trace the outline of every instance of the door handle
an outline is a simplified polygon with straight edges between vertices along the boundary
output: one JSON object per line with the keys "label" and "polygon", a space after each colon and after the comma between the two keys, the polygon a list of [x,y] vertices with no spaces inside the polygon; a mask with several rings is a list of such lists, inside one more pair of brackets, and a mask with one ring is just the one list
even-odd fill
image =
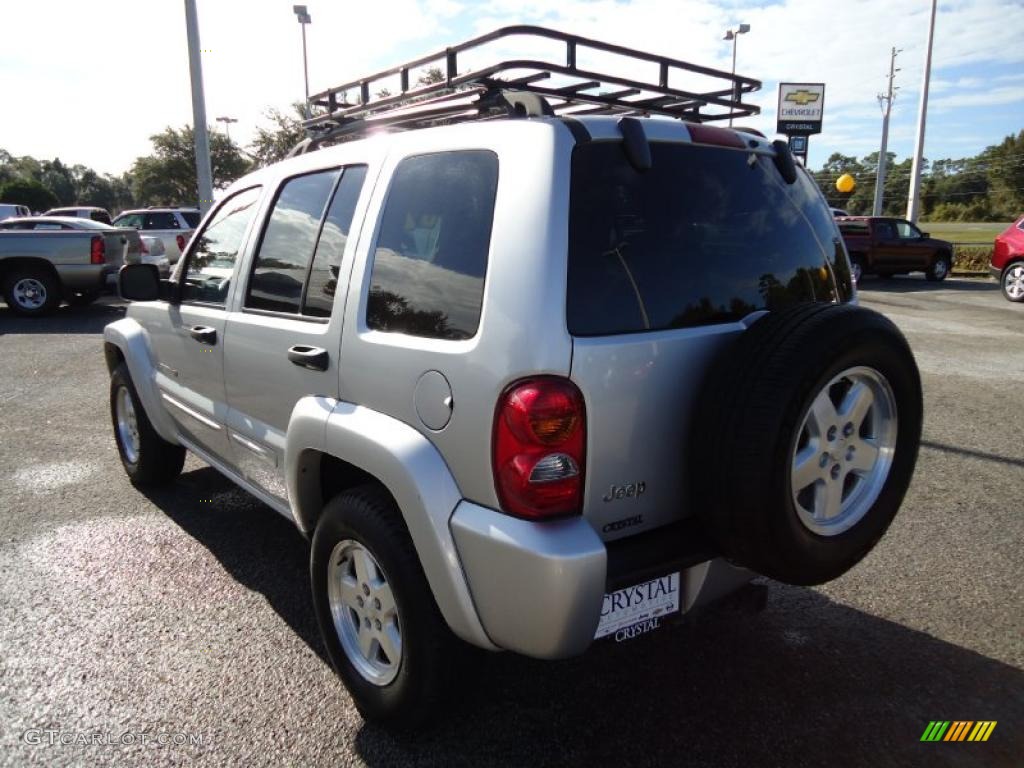
{"label": "door handle", "polygon": [[203,326],[194,326],[189,329],[189,333],[192,338],[198,342],[211,345],[216,344],[216,329],[211,327]]}
{"label": "door handle", "polygon": [[289,360],[294,364],[311,370],[323,371],[327,370],[329,362],[329,355],[326,349],[303,345],[296,345],[289,348],[287,355]]}

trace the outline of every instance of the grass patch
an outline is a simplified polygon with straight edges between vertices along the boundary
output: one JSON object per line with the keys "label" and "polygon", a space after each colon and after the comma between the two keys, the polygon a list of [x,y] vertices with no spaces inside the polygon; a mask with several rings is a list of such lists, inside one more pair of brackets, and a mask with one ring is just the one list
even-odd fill
{"label": "grass patch", "polygon": [[1008,227],[1011,223],[971,222],[932,222],[920,221],[919,227],[934,237],[954,242],[991,242],[1000,233]]}

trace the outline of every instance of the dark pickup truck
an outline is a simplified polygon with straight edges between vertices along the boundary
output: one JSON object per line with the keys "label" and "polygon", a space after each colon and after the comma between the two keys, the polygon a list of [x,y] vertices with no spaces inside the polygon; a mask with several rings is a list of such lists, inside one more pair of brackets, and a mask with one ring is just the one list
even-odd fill
{"label": "dark pickup truck", "polygon": [[894,218],[876,217],[841,217],[836,220],[848,251],[854,276],[858,281],[863,273],[884,276],[923,271],[929,281],[942,281],[949,275],[952,263],[953,247],[950,242],[934,239],[908,221]]}

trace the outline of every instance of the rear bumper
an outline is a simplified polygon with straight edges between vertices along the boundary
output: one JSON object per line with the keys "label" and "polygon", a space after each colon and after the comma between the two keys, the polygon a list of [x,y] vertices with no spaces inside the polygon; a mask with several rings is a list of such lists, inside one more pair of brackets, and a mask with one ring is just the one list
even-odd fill
{"label": "rear bumper", "polygon": [[987,268],[991,276],[998,280],[1000,280],[1002,276],[1002,270],[999,268],[991,265]]}
{"label": "rear bumper", "polygon": [[545,660],[583,653],[593,640],[599,622],[605,593],[677,571],[681,574],[680,608],[685,612],[723,596],[747,583],[753,574],[718,560],[694,524],[685,521],[605,545],[585,518],[540,523],[521,520],[463,500],[451,518],[451,530],[478,616],[491,642],[502,648]]}

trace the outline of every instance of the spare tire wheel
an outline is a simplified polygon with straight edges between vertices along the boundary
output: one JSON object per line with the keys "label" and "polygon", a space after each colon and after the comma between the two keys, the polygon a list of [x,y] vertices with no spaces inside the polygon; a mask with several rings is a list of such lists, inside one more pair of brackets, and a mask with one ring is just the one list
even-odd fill
{"label": "spare tire wheel", "polygon": [[712,366],[701,395],[690,446],[694,483],[694,507],[723,554],[737,563],[784,582],[803,585],[822,583],[844,574],[870,551],[894,518],[910,482],[920,442],[922,407],[920,376],[910,348],[899,330],[883,315],[854,305],[804,304],[765,315],[735,339]]}

